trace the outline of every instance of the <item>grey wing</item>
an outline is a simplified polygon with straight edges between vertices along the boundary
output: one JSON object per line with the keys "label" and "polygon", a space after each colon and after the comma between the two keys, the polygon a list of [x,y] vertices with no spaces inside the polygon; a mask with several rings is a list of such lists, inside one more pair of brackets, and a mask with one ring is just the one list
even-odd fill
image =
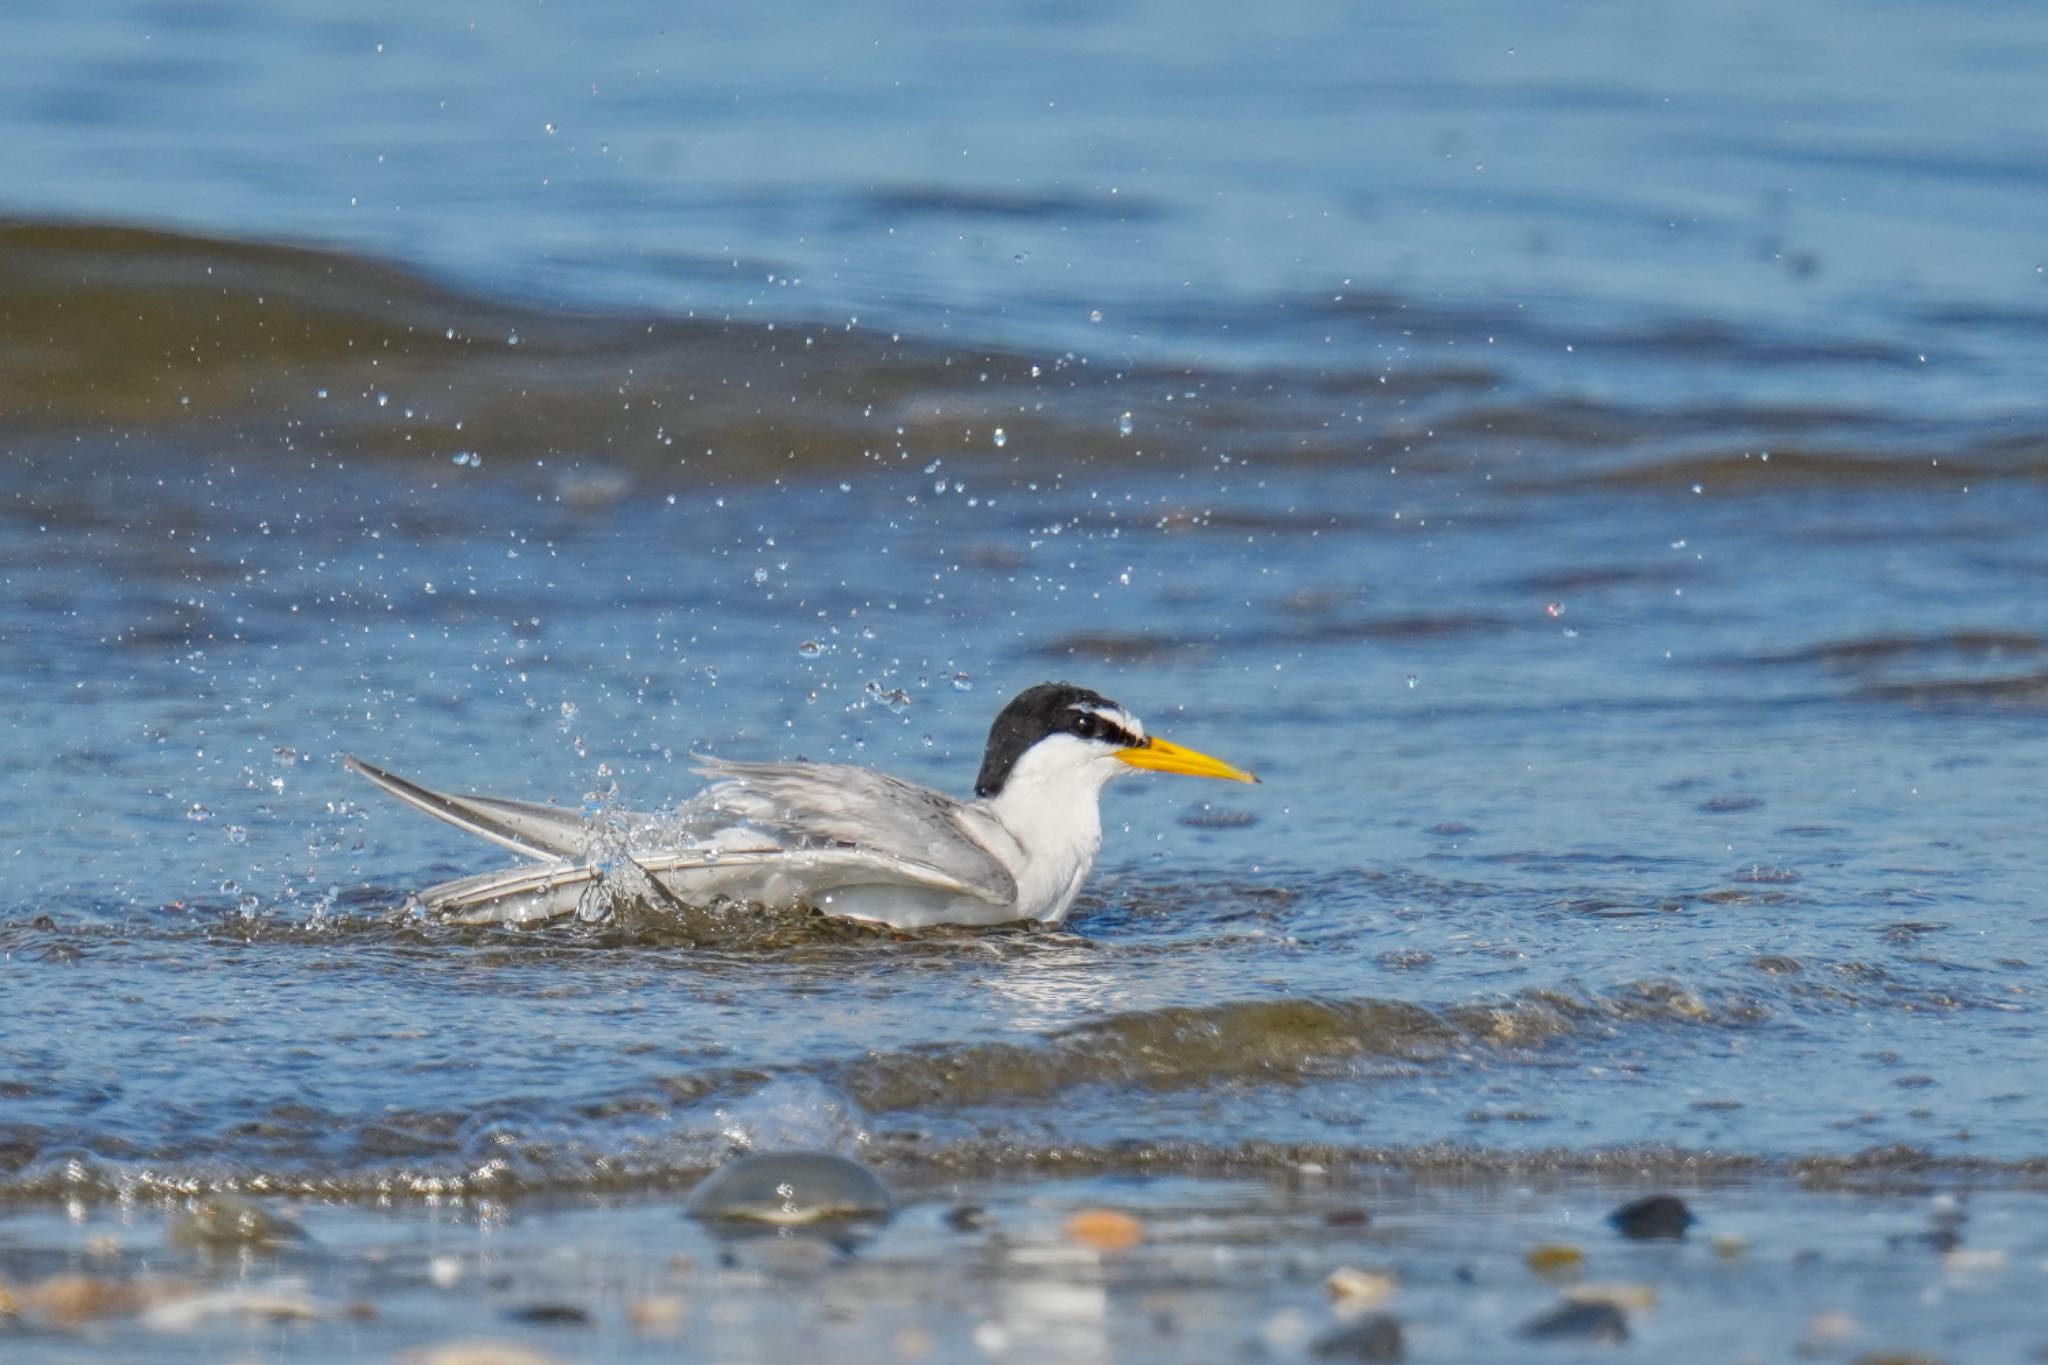
{"label": "grey wing", "polygon": [[[591,840],[590,823],[581,813],[545,804],[489,797],[445,794],[425,787],[349,755],[344,764],[405,804],[528,857],[544,860],[583,855]],[[628,825],[643,823],[646,817],[628,816]]]}
{"label": "grey wing", "polygon": [[[657,896],[672,896],[689,904],[707,904],[721,897],[781,907],[809,903],[820,887],[877,886],[949,897],[979,898],[980,892],[926,865],[857,847],[722,850],[714,858],[697,851],[639,855],[631,862],[657,885]],[[418,897],[427,910],[460,923],[536,923],[575,914],[584,895],[609,874],[593,863],[562,859],[467,877],[426,889]],[[913,897],[901,897],[905,926],[926,922],[915,917]]]}
{"label": "grey wing", "polygon": [[973,895],[994,904],[1010,904],[1018,896],[1015,879],[1002,860],[970,834],[959,818],[961,803],[941,792],[852,765],[796,763],[740,763],[704,758],[698,769],[716,781],[678,812],[687,816],[713,813],[804,846],[827,844],[849,845],[882,858],[932,869]]}

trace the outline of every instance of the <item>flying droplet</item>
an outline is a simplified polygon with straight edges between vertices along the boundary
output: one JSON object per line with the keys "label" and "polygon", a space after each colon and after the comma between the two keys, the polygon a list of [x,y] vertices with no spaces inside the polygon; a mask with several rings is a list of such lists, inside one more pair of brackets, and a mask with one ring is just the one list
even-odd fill
{"label": "flying droplet", "polygon": [[820,642],[807,639],[800,644],[797,651],[802,658],[809,659],[815,659],[821,656],[825,652],[825,648]]}
{"label": "flying droplet", "polygon": [[1007,440],[1005,429],[999,426],[994,429],[992,437],[993,443],[997,448],[1005,447]]}
{"label": "flying droplet", "polygon": [[1121,435],[1127,437],[1133,434],[1134,420],[1132,412],[1124,411],[1118,419],[1118,428]]}
{"label": "flying droplet", "polygon": [[950,675],[950,681],[954,690],[965,693],[972,690],[974,686],[974,680],[971,674],[963,672],[955,672]]}

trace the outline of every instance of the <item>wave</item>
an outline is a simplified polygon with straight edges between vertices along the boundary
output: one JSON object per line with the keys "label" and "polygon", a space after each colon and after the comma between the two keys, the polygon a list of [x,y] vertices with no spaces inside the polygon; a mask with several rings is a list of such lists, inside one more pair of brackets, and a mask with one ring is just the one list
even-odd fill
{"label": "wave", "polygon": [[[1492,469],[1516,484],[1755,491],[1820,483],[1870,487],[2048,477],[2048,433],[2004,420],[1975,425],[1911,422],[1877,409],[1725,401],[1693,407],[1589,397],[1543,378],[1558,336],[1523,310],[1361,292],[1341,302],[1290,299],[1232,318],[1161,319],[1164,331],[1257,337],[1263,327],[1344,327],[1357,335],[1311,367],[1274,363],[1257,343],[1176,365],[891,332],[844,317],[640,313],[540,306],[470,293],[393,263],[316,246],[237,240],[107,223],[0,220],[0,429],[24,457],[72,453],[75,434],[106,433],[107,451],[412,460],[437,471],[453,458],[588,468],[565,495],[613,502],[649,475],[688,485],[889,467],[936,453],[1034,477],[1054,468],[1230,457],[1270,464],[1382,463],[1394,451],[1404,472],[1450,474]],[[1799,362],[1864,368],[1900,363],[1894,348],[1739,333],[1724,324],[1575,323],[1580,349],[1742,371]],[[1076,212],[1074,204],[937,195],[931,211],[1005,216]],[[1501,341],[1482,366],[1449,344],[1439,357],[1413,350],[1415,338]],[[1232,530],[1227,508],[1182,513],[1190,529]],[[882,191],[918,209],[918,193]]]}

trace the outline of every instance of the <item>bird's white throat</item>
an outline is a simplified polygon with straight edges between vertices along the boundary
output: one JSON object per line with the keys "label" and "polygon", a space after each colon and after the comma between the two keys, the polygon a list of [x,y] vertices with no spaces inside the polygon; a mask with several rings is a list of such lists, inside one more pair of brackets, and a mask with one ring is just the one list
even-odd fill
{"label": "bird's white throat", "polygon": [[1005,857],[1018,881],[1018,906],[1032,918],[1051,921],[1063,919],[1090,870],[1101,845],[1100,790],[1112,778],[1127,770],[1104,746],[1056,734],[1038,742],[1018,760],[998,794],[973,803],[996,820],[1017,847],[1017,854]]}

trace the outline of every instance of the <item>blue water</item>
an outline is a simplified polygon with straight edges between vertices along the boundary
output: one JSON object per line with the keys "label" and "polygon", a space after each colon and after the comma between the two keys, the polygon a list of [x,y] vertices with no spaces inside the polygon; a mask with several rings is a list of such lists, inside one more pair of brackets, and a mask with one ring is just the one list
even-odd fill
{"label": "blue water", "polygon": [[[827,1146],[918,1189],[1064,1170],[1297,1178],[1301,1165],[1491,1184],[1445,1245],[1482,1235],[1502,1181],[1626,1168],[1804,1179],[1840,1168],[2021,1185],[2041,1162],[2048,731],[2048,306],[2039,224],[2048,220],[2048,19],[2021,5],[1295,7],[1276,13],[1156,5],[691,13],[650,5],[434,9],[224,1],[0,14],[0,683],[0,1198],[0,1277],[89,1256],[35,1220],[230,1186],[365,1206],[392,1197],[546,1209],[604,1190],[611,1227],[742,1147]],[[802,920],[648,918],[521,932],[444,927],[406,908],[410,890],[498,864],[498,851],[387,802],[340,766],[351,752],[450,790],[654,807],[692,789],[691,754],[856,761],[964,792],[1001,702],[1047,677],[1100,689],[1164,734],[1260,772],[1259,789],[1150,778],[1111,789],[1099,871],[1066,930],[889,937]],[[1301,1212],[1261,1184],[1243,1197],[1284,1223]],[[1247,1314],[1290,1302],[1262,1270]]]}

